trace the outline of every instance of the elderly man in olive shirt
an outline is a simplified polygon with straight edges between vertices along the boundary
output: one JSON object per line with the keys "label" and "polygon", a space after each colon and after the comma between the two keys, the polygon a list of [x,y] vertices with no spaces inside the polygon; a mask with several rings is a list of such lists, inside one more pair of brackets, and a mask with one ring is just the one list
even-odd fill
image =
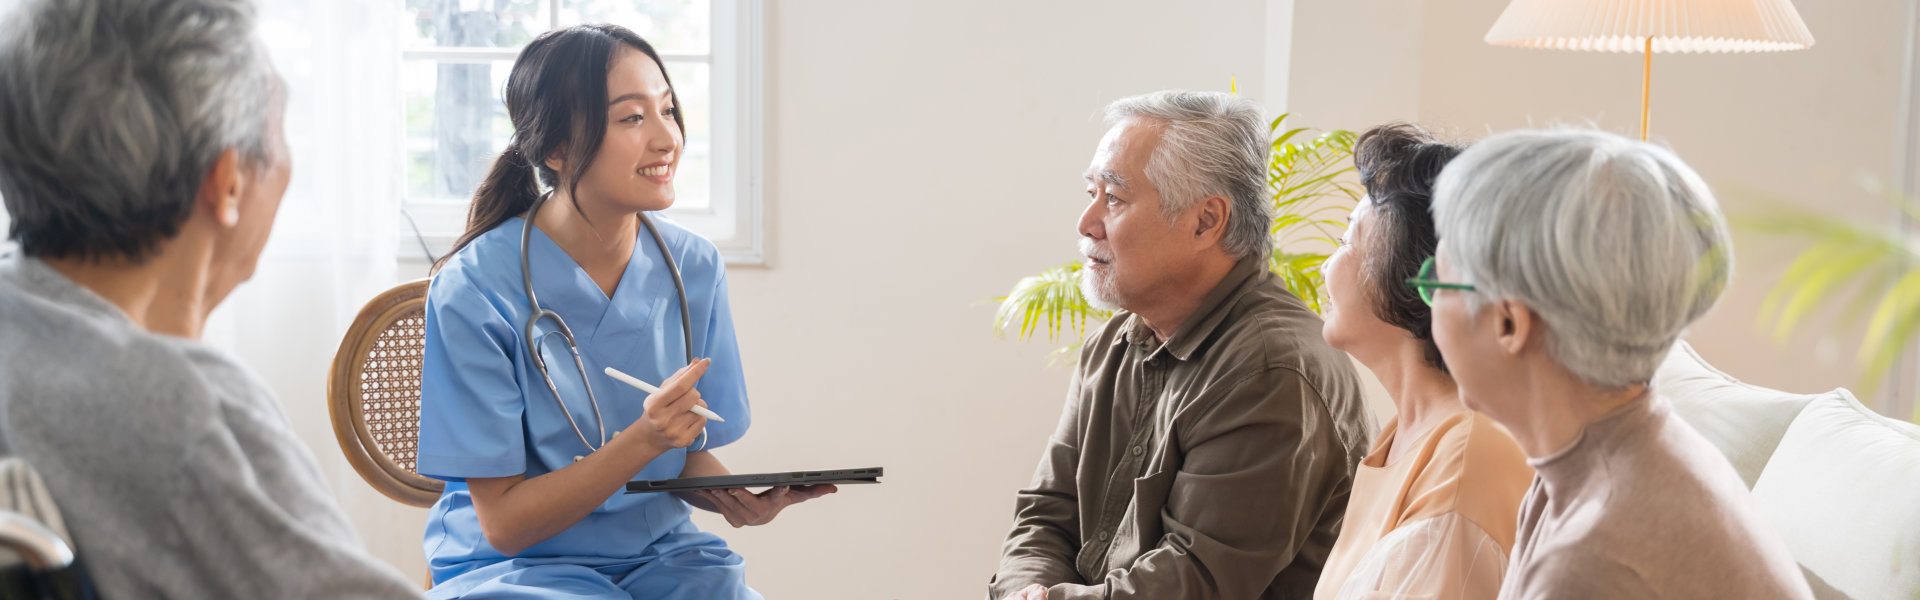
{"label": "elderly man in olive shirt", "polygon": [[1321,321],[1269,271],[1271,207],[1265,192],[1268,145],[1265,122],[1251,102],[1228,94],[1166,91],[1120,100],[1107,107],[1108,130],[1086,174],[1090,203],[1077,225],[1086,261],[1081,283],[1091,300],[1121,309],[1084,344],[1058,428],[1049,441],[1030,488],[1018,493],[1014,523],[989,590],[991,599],[1177,598],[1308,598],[1335,541],[1355,470],[1376,431],[1350,360],[1321,340]]}

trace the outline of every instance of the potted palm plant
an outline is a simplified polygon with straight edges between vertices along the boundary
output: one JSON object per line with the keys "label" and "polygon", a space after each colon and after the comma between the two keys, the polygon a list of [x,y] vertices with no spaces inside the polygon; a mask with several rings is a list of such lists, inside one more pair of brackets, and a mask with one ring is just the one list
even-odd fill
{"label": "potted palm plant", "polygon": [[[1336,244],[1336,231],[1345,226],[1341,218],[1364,194],[1358,184],[1346,175],[1354,170],[1351,155],[1356,135],[1349,131],[1334,130],[1316,134],[1309,128],[1288,128],[1284,113],[1269,125],[1273,136],[1267,183],[1276,214],[1270,230],[1275,242],[1269,265],[1290,290],[1317,312],[1321,310],[1323,280],[1319,267],[1328,256],[1325,252],[1297,250],[1300,242],[1322,241],[1327,248]],[[1070,358],[1077,352],[1089,321],[1102,322],[1112,315],[1089,304],[1079,286],[1081,264],[1075,261],[1019,280],[1007,295],[994,300],[1000,303],[993,320],[997,336],[1013,330],[1023,342],[1044,329],[1056,361]],[[1062,337],[1070,329],[1072,337]]]}
{"label": "potted palm plant", "polygon": [[[1733,225],[1746,232],[1805,241],[1811,244],[1792,261],[1764,298],[1759,315],[1761,328],[1771,328],[1776,340],[1785,341],[1812,313],[1846,297],[1842,320],[1856,327],[1865,316],[1866,328],[1859,354],[1864,366],[1859,387],[1863,393],[1871,393],[1894,365],[1904,347],[1920,337],[1920,239],[1880,225],[1862,223],[1811,210],[1778,206],[1760,213],[1732,216]],[[1920,223],[1920,200],[1889,193],[1884,196],[1911,219]],[[1920,403],[1916,403],[1915,413],[1906,417],[1920,423]]]}

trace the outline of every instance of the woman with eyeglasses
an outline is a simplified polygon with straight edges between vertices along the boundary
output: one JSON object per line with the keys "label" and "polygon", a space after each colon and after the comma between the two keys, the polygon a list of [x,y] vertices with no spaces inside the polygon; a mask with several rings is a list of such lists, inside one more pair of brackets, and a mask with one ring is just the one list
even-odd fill
{"label": "woman with eyeglasses", "polygon": [[1408,284],[1435,250],[1436,236],[1429,210],[1434,180],[1462,148],[1439,141],[1412,124],[1388,124],[1363,133],[1356,142],[1354,157],[1366,194],[1353,210],[1345,238],[1323,266],[1328,293],[1323,334],[1328,343],[1352,355],[1376,375],[1390,395],[1397,411],[1358,468],[1340,533],[1316,587],[1315,599],[1380,598],[1493,598],[1498,595],[1514,536],[1517,510],[1533,474],[1511,436],[1487,417],[1468,409],[1433,339],[1429,307],[1420,289]]}
{"label": "woman with eyeglasses", "polygon": [[1433,269],[1413,283],[1432,292],[1433,336],[1467,405],[1507,427],[1537,474],[1521,507],[1503,598],[1812,598],[1809,586],[1783,542],[1761,520],[1742,481],[1721,453],[1679,417],[1650,380],[1680,334],[1713,305],[1728,281],[1732,263],[1728,230],[1713,195],[1698,175],[1668,149],[1598,131],[1514,131],[1484,139],[1448,165],[1436,184],[1434,209],[1439,245]]}

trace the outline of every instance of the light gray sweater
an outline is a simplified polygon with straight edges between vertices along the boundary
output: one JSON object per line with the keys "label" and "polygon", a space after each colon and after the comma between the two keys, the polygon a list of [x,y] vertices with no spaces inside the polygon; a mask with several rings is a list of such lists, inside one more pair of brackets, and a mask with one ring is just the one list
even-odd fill
{"label": "light gray sweater", "polygon": [[11,255],[0,257],[0,455],[20,456],[42,474],[72,533],[77,551],[104,598],[419,598],[418,586],[369,556],[327,490],[312,454],[297,440],[283,411],[264,384],[228,356],[192,341],[149,333],[137,327],[116,307],[39,261]]}

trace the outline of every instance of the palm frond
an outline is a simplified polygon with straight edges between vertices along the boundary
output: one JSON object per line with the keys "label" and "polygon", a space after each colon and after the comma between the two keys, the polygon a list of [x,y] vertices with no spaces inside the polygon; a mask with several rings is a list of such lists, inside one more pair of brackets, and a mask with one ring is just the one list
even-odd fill
{"label": "palm frond", "polygon": [[1867,335],[1862,343],[1860,354],[1867,362],[1865,377],[1870,382],[1877,381],[1889,371],[1904,345],[1920,333],[1920,265],[1914,265],[1882,295],[1867,328]]}
{"label": "palm frond", "polygon": [[1064,329],[1071,326],[1076,341],[1083,336],[1088,320],[1105,320],[1112,313],[1095,308],[1087,302],[1079,286],[1080,263],[1069,263],[1020,280],[1006,296],[994,299],[1000,303],[994,321],[996,336],[1002,336],[1018,322],[1018,340],[1027,341],[1045,324],[1048,344],[1057,344]]}
{"label": "palm frond", "polygon": [[1322,310],[1324,280],[1320,267],[1328,255],[1313,253],[1293,253],[1276,250],[1271,257],[1269,267],[1282,281],[1287,289],[1303,300],[1309,308],[1317,313]]}
{"label": "palm frond", "polygon": [[[1872,392],[1897,360],[1905,346],[1920,336],[1920,241],[1909,240],[1883,226],[1858,223],[1803,208],[1791,208],[1777,201],[1765,213],[1730,215],[1729,222],[1744,233],[1755,233],[1776,237],[1805,240],[1811,244],[1790,263],[1762,301],[1759,325],[1772,328],[1775,340],[1786,340],[1813,312],[1850,293],[1842,319],[1856,322],[1868,306],[1873,306],[1858,353],[1865,365],[1856,387],[1864,394]],[[1920,217],[1920,200],[1904,200],[1889,196],[1903,211]]]}
{"label": "palm frond", "polygon": [[[1873,307],[1878,303],[1879,299],[1874,294],[1863,291],[1857,291],[1847,303],[1840,315],[1839,327],[1850,329],[1858,329],[1864,327]],[[1902,274],[1899,264],[1895,261],[1888,261],[1867,270],[1861,277],[1857,290],[1884,290],[1889,289]]]}
{"label": "palm frond", "polygon": [[1762,314],[1772,316],[1776,321],[1775,332],[1776,340],[1784,341],[1803,319],[1821,307],[1829,305],[1829,300],[1838,295],[1857,273],[1887,258],[1882,249],[1847,240],[1840,240],[1820,244],[1803,255],[1793,263],[1774,290],[1782,294],[1769,293],[1767,305],[1763,305]]}

